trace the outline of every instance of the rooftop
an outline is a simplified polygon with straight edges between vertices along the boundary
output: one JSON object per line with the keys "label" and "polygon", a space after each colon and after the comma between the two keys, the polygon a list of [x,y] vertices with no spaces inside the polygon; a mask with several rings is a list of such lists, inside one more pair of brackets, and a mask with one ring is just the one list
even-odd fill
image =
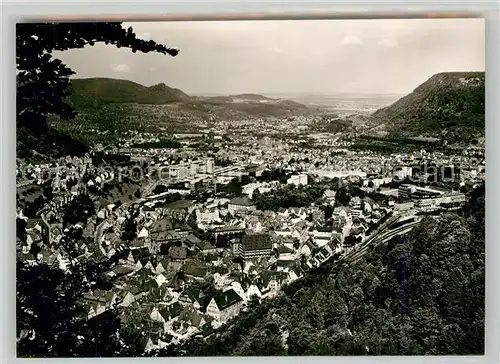
{"label": "rooftop", "polygon": [[272,243],[269,235],[265,234],[254,234],[250,235],[243,235],[241,242],[243,250],[248,251],[253,250],[272,249]]}

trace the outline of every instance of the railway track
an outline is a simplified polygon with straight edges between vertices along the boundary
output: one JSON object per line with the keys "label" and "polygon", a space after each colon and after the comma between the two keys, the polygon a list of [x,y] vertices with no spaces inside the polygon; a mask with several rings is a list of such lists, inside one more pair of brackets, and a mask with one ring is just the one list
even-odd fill
{"label": "railway track", "polygon": [[386,232],[380,235],[375,239],[364,245],[346,256],[345,259],[354,262],[360,259],[363,254],[367,251],[370,246],[375,247],[389,240],[398,235],[406,234],[410,231],[417,225],[421,222],[418,220],[408,224],[400,226],[392,230]]}

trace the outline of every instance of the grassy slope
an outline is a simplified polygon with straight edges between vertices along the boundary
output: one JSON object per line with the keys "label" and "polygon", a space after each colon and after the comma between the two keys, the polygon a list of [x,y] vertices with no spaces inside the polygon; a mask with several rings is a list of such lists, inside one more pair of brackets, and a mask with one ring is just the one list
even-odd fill
{"label": "grassy slope", "polygon": [[434,137],[453,142],[470,142],[471,139],[484,136],[485,120],[485,85],[484,72],[450,72],[436,74],[409,94],[388,107],[376,111],[371,118],[372,125],[382,125],[391,137],[400,137],[403,120],[406,121],[408,137],[422,135]]}

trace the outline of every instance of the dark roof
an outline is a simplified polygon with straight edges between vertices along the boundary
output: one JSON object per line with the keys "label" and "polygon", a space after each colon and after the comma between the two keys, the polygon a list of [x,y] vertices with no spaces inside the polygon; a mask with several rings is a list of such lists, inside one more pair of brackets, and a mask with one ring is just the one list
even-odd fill
{"label": "dark roof", "polygon": [[186,238],[186,240],[192,243],[193,244],[199,245],[198,244],[202,241],[194,235],[193,234],[189,234]]}
{"label": "dark roof", "polygon": [[134,269],[130,267],[122,265],[118,265],[114,267],[113,267],[112,271],[117,275],[125,275],[134,271]]}
{"label": "dark roof", "polygon": [[187,249],[183,247],[172,246],[169,250],[169,256],[173,259],[186,259],[187,255]]}
{"label": "dark roof", "polygon": [[277,249],[278,253],[283,254],[289,253],[293,253],[293,250],[289,248],[284,245],[279,245]]}
{"label": "dark roof", "polygon": [[242,231],[246,230],[244,228],[237,226],[223,226],[221,227],[217,227],[215,230],[215,232],[221,232]]}
{"label": "dark roof", "polygon": [[277,266],[282,267],[287,267],[293,264],[295,262],[292,260],[278,260],[277,262]]}
{"label": "dark roof", "polygon": [[222,311],[227,308],[232,306],[237,303],[242,301],[243,299],[232,289],[229,290],[221,293],[220,293],[214,297],[215,302],[217,305],[220,311]]}
{"label": "dark roof", "polygon": [[272,243],[269,234],[253,234],[251,235],[244,235],[241,240],[242,249],[246,251],[257,250],[268,249],[272,249]]}
{"label": "dark roof", "polygon": [[243,206],[253,206],[254,204],[251,200],[247,198],[235,197],[229,203],[229,204]]}
{"label": "dark roof", "polygon": [[181,298],[185,299],[189,299],[190,302],[194,302],[198,300],[203,294],[200,288],[199,287],[191,286],[187,286],[184,290],[180,297]]}
{"label": "dark roof", "polygon": [[135,262],[140,261],[142,265],[143,264],[146,264],[150,259],[151,255],[148,248],[146,247],[142,247],[137,249],[132,250],[132,254],[135,261]]}
{"label": "dark roof", "polygon": [[208,270],[208,268],[207,267],[192,265],[191,264],[186,266],[185,265],[184,270],[186,275],[190,275],[196,277],[204,277],[206,274]]}
{"label": "dark roof", "polygon": [[111,291],[99,290],[95,290],[92,294],[88,294],[84,295],[84,299],[88,301],[96,301],[105,303],[106,302],[110,302],[112,299],[114,295],[115,294]]}
{"label": "dark roof", "polygon": [[211,250],[216,249],[215,246],[214,246],[208,241],[204,242],[201,242],[201,244],[199,246],[201,250]]}
{"label": "dark roof", "polygon": [[183,309],[183,306],[178,302],[174,302],[174,303],[159,310],[159,312],[163,318],[167,321],[171,319],[179,316]]}
{"label": "dark roof", "polygon": [[157,241],[172,241],[181,240],[182,236],[177,232],[173,230],[169,230],[167,231],[162,231],[157,233],[153,233],[151,238]]}

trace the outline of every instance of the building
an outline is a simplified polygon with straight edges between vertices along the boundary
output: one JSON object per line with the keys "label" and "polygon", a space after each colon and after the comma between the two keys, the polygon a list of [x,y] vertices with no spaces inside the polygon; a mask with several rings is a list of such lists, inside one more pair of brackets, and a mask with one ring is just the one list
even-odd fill
{"label": "building", "polygon": [[415,203],[410,201],[411,202],[399,203],[395,203],[394,205],[394,209],[397,211],[407,211],[411,210],[415,207]]}
{"label": "building", "polygon": [[393,179],[396,180],[403,180],[408,177],[411,177],[412,175],[412,167],[403,166],[405,167],[401,167],[394,170]]}
{"label": "building", "polygon": [[320,248],[324,246],[330,242],[332,238],[332,233],[330,232],[326,232],[314,231],[313,234],[312,238],[314,243]]}
{"label": "building", "polygon": [[300,174],[298,175],[293,175],[287,180],[287,184],[293,184],[297,186],[303,185],[307,185],[308,183],[308,178],[307,174]]}
{"label": "building", "polygon": [[197,175],[198,168],[198,164],[194,163],[191,163],[190,168],[190,176],[193,177]]}
{"label": "building", "polygon": [[410,199],[411,198],[413,193],[416,191],[416,187],[412,185],[404,184],[403,184],[398,187],[398,198],[406,199]]}
{"label": "building", "polygon": [[209,174],[213,174],[214,172],[214,160],[212,158],[208,158],[206,162],[206,173]]}
{"label": "building", "polygon": [[207,208],[205,209],[197,209],[195,213],[196,213],[197,222],[203,224],[207,224],[220,219],[220,215],[219,210],[218,208]]}
{"label": "building", "polygon": [[426,187],[416,187],[412,194],[412,198],[415,199],[421,199],[436,198],[441,196],[445,194],[445,191],[434,189],[433,189]]}
{"label": "building", "polygon": [[180,179],[184,179],[188,177],[189,175],[189,171],[187,166],[181,165],[178,169],[178,178]]}
{"label": "building", "polygon": [[212,299],[207,307],[206,311],[208,315],[214,318],[220,322],[225,322],[230,319],[238,315],[244,303],[243,299],[234,289],[230,289],[226,291],[218,294]]}
{"label": "building", "polygon": [[265,234],[253,234],[249,235],[245,235],[243,236],[239,245],[239,252],[241,257],[245,259],[250,259],[256,257],[270,257],[272,250],[272,243],[269,235]]}
{"label": "building", "polygon": [[451,193],[443,196],[428,198],[423,198],[415,201],[415,207],[422,209],[433,209],[439,207],[462,206],[466,201],[466,196],[462,193]]}
{"label": "building", "polygon": [[228,211],[233,215],[238,212],[247,212],[254,211],[256,208],[252,201],[248,198],[244,198],[236,197],[231,200],[228,204]]}

